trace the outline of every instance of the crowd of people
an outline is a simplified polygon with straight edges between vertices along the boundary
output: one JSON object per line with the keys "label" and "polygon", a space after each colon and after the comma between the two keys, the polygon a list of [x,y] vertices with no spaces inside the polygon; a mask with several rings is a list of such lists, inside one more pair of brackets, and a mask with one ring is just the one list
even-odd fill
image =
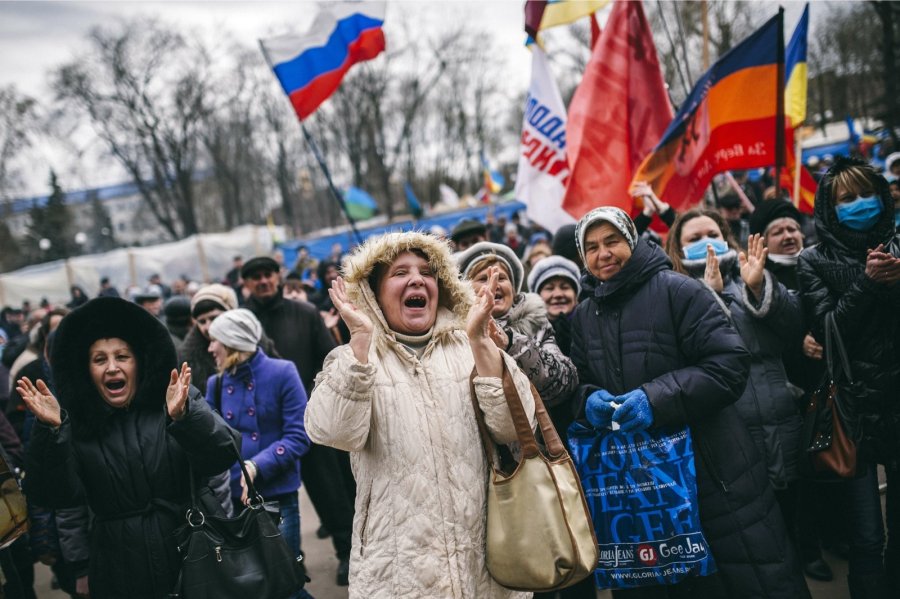
{"label": "crowd of people", "polygon": [[[23,477],[32,531],[0,554],[6,597],[33,597],[34,561],[50,564],[59,586],[72,597],[164,597],[173,589],[181,562],[171,533],[180,525],[193,483],[209,513],[233,515],[247,504],[248,481],[281,511],[280,529],[292,553],[302,555],[298,490],[303,485],[322,523],[316,535],[332,538],[338,585],[349,585],[350,597],[524,597],[494,582],[485,565],[486,464],[473,410],[481,410],[492,438],[503,445],[516,439],[500,378],[507,371],[533,420],[530,387],[537,390],[562,436],[576,420],[599,431],[614,425],[627,432],[686,426],[693,437],[700,519],[717,571],[670,585],[613,591],[615,597],[808,598],[805,576],[826,582],[835,578],[822,549],[848,560],[847,588],[852,599],[900,596],[900,509],[896,491],[900,453],[900,160],[890,160],[884,177],[861,159],[837,159],[820,178],[813,217],[802,215],[790,201],[738,178],[707,205],[678,213],[640,182],[631,189],[640,210],[634,217],[617,208],[599,206],[572,225],[550,233],[520,219],[462,220],[444,237],[425,232],[389,233],[316,261],[304,247],[291,267],[277,254],[235,260],[220,282],[201,285],[181,276],[167,284],[157,275],[121,294],[104,279],[94,297],[74,286],[67,306],[5,308],[0,319],[0,448]],[[859,448],[857,476],[827,483],[810,474],[801,412],[825,375],[826,322],[833,322],[844,342],[855,382],[842,415]],[[536,597],[594,598],[594,580],[589,578],[565,590]],[[887,480],[886,510],[879,489],[879,466]]]}

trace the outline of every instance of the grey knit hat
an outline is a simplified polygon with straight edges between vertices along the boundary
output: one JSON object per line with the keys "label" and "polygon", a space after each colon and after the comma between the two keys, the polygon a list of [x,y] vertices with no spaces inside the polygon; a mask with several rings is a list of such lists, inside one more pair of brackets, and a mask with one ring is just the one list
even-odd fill
{"label": "grey knit hat", "polygon": [[575,234],[579,254],[584,261],[584,237],[591,226],[601,221],[610,223],[622,234],[632,251],[636,247],[638,236],[634,223],[628,214],[619,208],[610,206],[604,206],[593,209],[583,216],[577,224]]}
{"label": "grey knit hat", "polygon": [[539,261],[533,268],[528,277],[528,287],[531,292],[538,293],[542,285],[554,277],[563,277],[571,281],[576,291],[576,296],[580,294],[581,290],[580,281],[580,272],[578,266],[573,262],[561,256],[550,256]]}
{"label": "grey knit hat", "polygon": [[460,272],[465,279],[469,279],[471,273],[477,264],[488,258],[496,257],[506,266],[511,278],[515,292],[520,293],[524,278],[524,268],[521,262],[512,249],[505,245],[489,242],[480,242],[473,245],[464,251],[460,252],[455,255]]}
{"label": "grey knit hat", "polygon": [[209,327],[209,336],[231,349],[244,352],[252,352],[256,350],[262,333],[262,326],[255,315],[247,309],[240,308],[233,310],[226,311],[215,319]]}

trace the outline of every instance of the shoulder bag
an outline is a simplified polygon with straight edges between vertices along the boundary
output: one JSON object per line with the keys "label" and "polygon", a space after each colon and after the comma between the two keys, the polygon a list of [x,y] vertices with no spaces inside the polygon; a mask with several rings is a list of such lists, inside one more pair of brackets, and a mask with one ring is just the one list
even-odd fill
{"label": "shoulder bag", "polygon": [[[231,518],[205,513],[197,499],[197,491],[192,469],[190,473],[191,506],[185,513],[186,523],[174,532],[182,559],[182,566],[175,589],[170,595],[171,599],[286,599],[298,591],[308,581],[301,557],[295,557],[279,531],[280,509],[277,502],[266,502],[256,489],[244,464],[236,444],[231,444],[248,486],[248,504],[237,517]],[[220,389],[221,377],[217,377],[216,386],[217,394]]]}
{"label": "shoulder bag", "polygon": [[540,592],[549,592],[570,586],[590,575],[598,563],[598,547],[593,525],[581,485],[572,461],[551,421],[538,393],[532,386],[536,415],[545,446],[539,446],[512,378],[504,362],[502,378],[503,389],[516,431],[522,454],[521,459],[512,469],[494,467],[498,449],[490,437],[474,388],[475,370],[470,378],[471,396],[486,458],[491,471],[487,491],[487,519],[485,549],[487,570],[498,583],[513,590]]}
{"label": "shoulder bag", "polygon": [[825,320],[825,337],[826,376],[824,381],[809,398],[804,416],[804,433],[805,447],[814,476],[825,474],[835,475],[840,478],[854,478],[857,470],[857,446],[846,428],[845,415],[848,411],[848,406],[842,405],[846,400],[836,381],[834,358],[833,353],[837,350],[848,386],[851,390],[855,386],[848,357],[832,313],[828,313]]}
{"label": "shoulder bag", "polygon": [[26,500],[20,488],[17,476],[10,468],[7,453],[0,448],[0,549],[6,548],[22,535],[29,530],[28,510]]}

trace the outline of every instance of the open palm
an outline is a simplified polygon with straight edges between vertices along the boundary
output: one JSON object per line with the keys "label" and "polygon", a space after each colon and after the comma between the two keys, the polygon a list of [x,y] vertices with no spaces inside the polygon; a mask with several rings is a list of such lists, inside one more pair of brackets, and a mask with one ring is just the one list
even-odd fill
{"label": "open palm", "polygon": [[766,259],[768,250],[765,247],[762,238],[759,234],[749,236],[747,253],[741,252],[739,257],[741,276],[743,281],[756,297],[760,295],[763,285]]}
{"label": "open palm", "polygon": [[38,379],[36,384],[32,383],[27,377],[23,377],[18,380],[16,389],[27,406],[39,421],[53,427],[61,426],[61,409],[57,400],[42,379]]}

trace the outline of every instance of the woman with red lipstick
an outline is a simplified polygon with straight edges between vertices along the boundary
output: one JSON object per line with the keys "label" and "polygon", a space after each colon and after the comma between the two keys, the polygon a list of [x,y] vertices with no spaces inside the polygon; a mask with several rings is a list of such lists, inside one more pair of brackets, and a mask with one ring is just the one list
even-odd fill
{"label": "woman with red lipstick", "polygon": [[513,358],[535,386],[545,404],[551,408],[566,402],[578,385],[578,374],[573,364],[557,344],[543,299],[536,294],[522,292],[524,280],[524,267],[514,252],[507,246],[490,242],[480,242],[455,255],[464,279],[468,279],[477,294],[487,284],[491,267],[499,268],[499,278],[491,315],[497,326],[493,329],[492,338],[497,346]]}
{"label": "woman with red lipstick", "polygon": [[[141,307],[119,298],[100,298],[90,301],[64,318],[57,330],[50,360],[59,402],[43,380],[19,379],[16,387],[36,419],[26,457],[27,473],[26,494],[37,504],[57,509],[87,504],[94,514],[91,536],[89,585],[91,597],[161,599],[173,590],[181,563],[173,533],[184,521],[184,507],[190,500],[189,464],[200,486],[207,484],[205,478],[224,471],[236,460],[233,445],[241,438],[209,409],[199,392],[191,386],[191,372],[185,363],[177,371],[175,349],[165,326]],[[208,513],[223,513],[217,501],[204,488],[200,496]]]}
{"label": "woman with red lipstick", "polygon": [[485,566],[486,483],[489,469],[483,454],[471,396],[470,379],[474,367],[474,393],[493,437],[500,443],[509,443],[516,438],[501,382],[504,365],[512,377],[531,420],[534,406],[528,381],[511,358],[498,349],[488,334],[499,272],[494,268],[483,292],[473,302],[471,288],[461,280],[447,244],[433,236],[412,232],[389,234],[369,240],[344,261],[343,275],[333,283],[330,296],[350,330],[350,342],[331,351],[318,378],[305,414],[306,431],[312,441],[349,451],[357,488],[350,567],[349,599],[409,598],[414,599],[523,599],[531,595],[504,589],[491,578]]}

